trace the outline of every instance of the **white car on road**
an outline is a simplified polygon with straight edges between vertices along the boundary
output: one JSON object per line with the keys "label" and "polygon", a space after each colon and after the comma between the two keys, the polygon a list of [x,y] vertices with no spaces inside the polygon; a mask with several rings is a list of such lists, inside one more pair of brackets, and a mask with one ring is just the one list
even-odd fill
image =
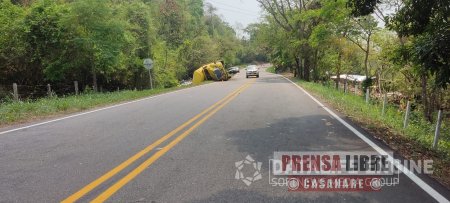
{"label": "white car on road", "polygon": [[251,65],[247,67],[246,70],[246,77],[249,78],[251,76],[257,76],[255,77],[259,78],[259,70],[256,65]]}

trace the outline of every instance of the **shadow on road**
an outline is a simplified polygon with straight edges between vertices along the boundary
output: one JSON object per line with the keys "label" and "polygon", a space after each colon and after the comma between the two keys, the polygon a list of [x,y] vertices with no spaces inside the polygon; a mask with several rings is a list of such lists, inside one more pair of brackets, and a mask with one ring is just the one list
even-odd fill
{"label": "shadow on road", "polygon": [[275,176],[269,176],[269,159],[273,158],[273,153],[278,151],[373,151],[373,149],[369,146],[336,120],[327,115],[310,115],[301,117],[292,117],[278,120],[273,123],[266,123],[265,127],[254,128],[230,131],[226,135],[233,145],[237,146],[237,151],[245,155],[249,155],[257,161],[262,163],[261,173],[263,177],[261,182],[256,182],[248,187],[244,186],[234,189],[227,189],[218,191],[205,198],[196,200],[191,202],[381,202],[397,198],[401,199],[406,197],[396,196],[406,188],[391,188],[382,194],[375,192],[288,192],[287,187],[279,186],[271,186],[268,182]]}
{"label": "shadow on road", "polygon": [[279,120],[274,123],[266,123],[266,127],[260,128],[232,131],[226,135],[238,148],[239,152],[250,155],[257,161],[263,162],[263,166],[262,170],[268,170],[268,163],[269,159],[273,158],[273,153],[277,151],[367,151],[374,150],[347,129],[329,116],[317,115],[310,115],[312,116],[296,117]]}

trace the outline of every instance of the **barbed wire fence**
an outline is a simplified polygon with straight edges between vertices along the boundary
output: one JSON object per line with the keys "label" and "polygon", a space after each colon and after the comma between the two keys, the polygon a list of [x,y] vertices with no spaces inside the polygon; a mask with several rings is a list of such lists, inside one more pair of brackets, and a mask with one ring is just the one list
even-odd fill
{"label": "barbed wire fence", "polygon": [[79,85],[78,81],[74,81],[73,83],[60,83],[50,84],[30,85],[26,85],[15,83],[10,85],[0,84],[0,102],[15,101],[21,101],[36,100],[41,98],[50,97],[58,97],[65,96],[76,95],[80,93],[83,87]]}
{"label": "barbed wire fence", "polygon": [[[88,93],[92,93],[93,89],[91,85],[84,83],[76,81],[66,82],[52,83],[31,85],[27,85],[18,83],[6,84],[0,84],[0,104],[7,102],[27,101],[31,101],[43,98],[56,97],[63,97],[68,96]],[[131,90],[135,91],[140,90],[145,90],[150,88],[148,82],[144,79],[139,79],[133,84],[126,85],[122,85],[118,83],[110,83],[98,86],[97,93],[115,92],[120,91],[127,90]]]}
{"label": "barbed wire fence", "polygon": [[[406,130],[411,127],[407,124],[411,123],[418,124],[418,121],[421,117],[422,112],[416,107],[420,104],[415,103],[413,99],[401,94],[401,93],[394,91],[379,90],[379,87],[374,86],[368,87],[365,91],[362,86],[362,83],[353,81],[344,81],[339,82],[337,87],[339,91],[348,94],[353,94],[362,98],[368,105],[372,105],[379,110],[380,117],[384,119],[388,116],[387,113],[388,109],[395,109],[396,112],[403,115],[403,129]],[[434,137],[432,141],[432,148],[437,150],[440,140],[450,141],[450,128],[449,124],[450,112],[450,105],[444,102],[443,104],[439,104],[439,108],[433,112],[433,120],[432,124],[428,126],[430,131],[434,131]],[[331,89],[335,89],[335,81],[332,83],[323,83],[323,85]]]}

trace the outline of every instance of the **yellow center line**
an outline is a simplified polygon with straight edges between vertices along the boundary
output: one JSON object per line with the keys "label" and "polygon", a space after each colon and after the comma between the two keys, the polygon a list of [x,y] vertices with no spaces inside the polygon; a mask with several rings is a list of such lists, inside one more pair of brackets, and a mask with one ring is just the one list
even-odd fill
{"label": "yellow center line", "polygon": [[189,120],[170,132],[159,139],[134,155],[127,160],[123,162],[97,179],[93,181],[75,193],[63,200],[62,203],[67,203],[76,201],[109,179],[117,174],[143,156],[168,139],[195,121],[199,118],[204,115],[224,101],[231,97],[242,89],[252,81],[250,81],[241,86],[236,90],[232,92],[228,95],[200,113],[193,117]]}
{"label": "yellow center line", "polygon": [[151,165],[162,156],[186,137],[194,130],[198,127],[217,112],[230,102],[242,92],[246,90],[250,85],[250,83],[243,88],[226,101],[209,113],[187,130],[177,137],[167,145],[144,162],[128,174],[106,190],[96,198],[90,202],[92,203],[103,202],[105,201],[118,191],[120,189]]}

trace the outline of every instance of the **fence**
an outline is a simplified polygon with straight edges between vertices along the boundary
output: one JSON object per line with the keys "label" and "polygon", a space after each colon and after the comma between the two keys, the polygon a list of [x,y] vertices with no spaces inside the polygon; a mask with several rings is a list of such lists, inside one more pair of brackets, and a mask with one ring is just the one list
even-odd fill
{"label": "fence", "polygon": [[[53,97],[65,96],[72,95],[76,95],[80,94],[84,90],[88,89],[90,85],[85,85],[76,81],[71,82],[61,83],[48,84],[32,85],[26,85],[15,83],[8,85],[0,85],[0,102],[9,101],[14,101],[35,100],[40,98]],[[146,86],[142,86],[130,88],[116,84],[111,84],[106,86],[99,86],[98,89],[99,92],[110,92],[124,90],[124,89],[137,90],[137,89],[141,90],[146,88]]]}
{"label": "fence", "polygon": [[74,83],[70,84],[61,83],[57,84],[29,85],[23,85],[15,83],[8,86],[6,85],[0,85],[0,100],[11,99],[15,101],[24,100],[32,100],[45,97],[51,97],[65,95],[69,95],[78,94],[80,89],[76,80]]}
{"label": "fence", "polygon": [[[381,92],[373,91],[377,88],[367,88],[365,92],[361,87],[361,84],[352,82],[342,82],[337,85],[339,91],[343,92],[347,94],[354,94],[363,97],[367,105],[372,104],[378,104],[381,118],[386,116],[386,111],[388,107],[396,109],[404,114],[403,119],[403,129],[408,129],[409,125],[408,125],[411,121],[411,114],[413,113],[420,114],[413,111],[411,106],[418,105],[410,101],[399,93],[397,92]],[[434,136],[431,147],[434,149],[438,149],[439,139],[441,138],[442,126],[443,120],[444,120],[450,117],[450,109],[443,108],[435,112],[433,127],[434,131]],[[448,134],[448,125],[444,132]],[[448,135],[444,138],[450,140],[450,136]],[[331,88],[333,84],[327,84],[327,86]]]}

